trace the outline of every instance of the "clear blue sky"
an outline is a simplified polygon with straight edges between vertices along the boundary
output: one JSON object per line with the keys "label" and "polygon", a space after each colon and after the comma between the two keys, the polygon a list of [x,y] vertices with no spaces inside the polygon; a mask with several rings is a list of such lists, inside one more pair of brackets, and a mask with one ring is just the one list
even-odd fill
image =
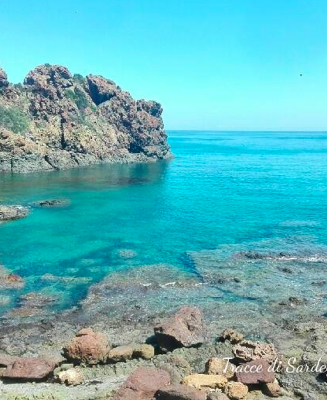
{"label": "clear blue sky", "polygon": [[137,98],[155,99],[163,104],[166,129],[273,130],[327,130],[327,0],[99,0],[52,0],[8,0],[1,3],[0,62],[13,82],[22,81],[27,72],[35,66],[46,62],[65,65],[74,73],[103,75],[114,80],[124,89],[128,90]]}

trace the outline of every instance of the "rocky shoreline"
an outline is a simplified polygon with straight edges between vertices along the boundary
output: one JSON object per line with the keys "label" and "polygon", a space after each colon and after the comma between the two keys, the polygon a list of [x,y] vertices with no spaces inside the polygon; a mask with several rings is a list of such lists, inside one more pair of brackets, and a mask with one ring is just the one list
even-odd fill
{"label": "rocky shoreline", "polygon": [[151,162],[161,159],[170,159],[171,155],[162,118],[162,106],[154,101],[134,100],[128,92],[124,91],[112,81],[99,76],[89,75],[85,77],[77,74],[73,75],[64,66],[44,64],[36,68],[27,75],[23,84],[14,85],[9,82],[6,73],[0,68],[0,172],[24,173],[36,171],[49,171],[80,167],[93,164],[112,163]]}
{"label": "rocky shoreline", "polygon": [[[270,340],[262,335],[260,340],[245,336],[233,328],[218,329],[217,325],[225,325],[223,321],[208,321],[198,307],[185,306],[169,316],[158,318],[139,327],[136,321],[121,325],[115,331],[112,326],[102,329],[96,323],[94,328],[83,328],[74,332],[79,318],[69,320],[64,331],[64,316],[50,322],[26,323],[16,327],[11,327],[12,335],[8,335],[7,341],[14,344],[12,351],[17,352],[15,333],[26,339],[25,334],[41,328],[44,344],[36,347],[37,354],[27,354],[23,356],[11,356],[2,353],[0,357],[1,371],[1,394],[3,399],[70,399],[77,398],[83,400],[95,399],[120,400],[150,399],[183,400],[225,400],[230,399],[261,400],[278,397],[283,400],[298,399],[306,400],[326,398],[327,392],[326,372],[320,374],[315,366],[320,350],[325,357],[320,364],[326,363],[325,340],[327,325],[319,322],[295,323],[282,329],[283,333]],[[289,364],[299,369],[298,373],[292,373]],[[6,333],[2,325],[1,331],[2,341]],[[314,372],[305,372],[305,368],[309,368]]]}

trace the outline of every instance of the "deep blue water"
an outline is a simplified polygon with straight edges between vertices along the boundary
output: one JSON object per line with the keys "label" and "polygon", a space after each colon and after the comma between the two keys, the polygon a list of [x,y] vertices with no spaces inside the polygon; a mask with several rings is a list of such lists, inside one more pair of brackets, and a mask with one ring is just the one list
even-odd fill
{"label": "deep blue water", "polygon": [[[34,208],[27,219],[0,225],[0,264],[25,278],[28,285],[20,291],[1,291],[5,308],[13,306],[18,296],[31,290],[57,294],[59,298],[58,307],[70,307],[84,296],[89,285],[100,280],[118,267],[166,263],[190,270],[194,267],[186,253],[220,248],[225,244],[234,251],[250,249],[269,251],[285,251],[316,256],[327,254],[327,133],[291,132],[180,132],[169,132],[171,148],[176,158],[171,161],[145,165],[105,165],[67,171],[21,175],[0,175],[0,203],[27,205],[40,199],[69,198],[72,204],[65,208]],[[85,279],[59,282],[40,278],[45,274]],[[122,257],[126,249],[133,252],[131,258]]]}

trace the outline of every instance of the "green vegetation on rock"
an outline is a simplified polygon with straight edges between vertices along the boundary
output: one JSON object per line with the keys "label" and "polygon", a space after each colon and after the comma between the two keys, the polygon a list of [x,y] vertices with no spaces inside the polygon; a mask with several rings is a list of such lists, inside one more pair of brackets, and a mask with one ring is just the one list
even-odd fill
{"label": "green vegetation on rock", "polygon": [[24,133],[28,129],[29,123],[29,119],[27,115],[22,112],[22,111],[15,107],[10,107],[6,108],[6,107],[0,105],[0,126],[1,126],[15,133]]}
{"label": "green vegetation on rock", "polygon": [[73,90],[67,90],[65,94],[65,96],[73,101],[77,106],[80,111],[82,111],[89,106],[87,98],[82,90],[75,88],[73,92]]}

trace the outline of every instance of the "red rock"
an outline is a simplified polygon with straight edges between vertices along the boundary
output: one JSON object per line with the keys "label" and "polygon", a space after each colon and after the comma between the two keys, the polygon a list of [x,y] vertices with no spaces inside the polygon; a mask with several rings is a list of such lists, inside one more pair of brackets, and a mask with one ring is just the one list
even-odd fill
{"label": "red rock", "polygon": [[158,390],[155,396],[155,400],[206,400],[206,393],[185,385],[173,385]]}
{"label": "red rock", "polygon": [[38,358],[19,358],[11,364],[6,367],[8,368],[4,372],[2,376],[3,378],[12,379],[35,380],[40,380],[45,378],[51,374],[56,366],[56,363],[42,358],[36,357]]}
{"label": "red rock", "polygon": [[[160,369],[147,367],[139,367],[135,372],[131,374],[122,387],[115,395],[114,400],[119,400],[140,399],[138,398],[147,399],[152,399],[157,391],[162,388],[170,384],[170,375],[165,371]],[[132,395],[132,391],[134,393],[134,397],[127,397]]]}
{"label": "red rock", "polygon": [[84,328],[77,333],[75,338],[64,348],[64,354],[67,359],[77,362],[81,362],[89,364],[93,364],[102,363],[106,361],[108,353],[110,349],[108,340],[104,334],[98,332],[94,332],[92,328]]}
{"label": "red rock", "polygon": [[161,348],[169,350],[179,347],[189,347],[203,343],[204,339],[204,330],[202,313],[198,307],[183,307],[173,316],[160,322],[154,329],[156,338]]}
{"label": "red rock", "polygon": [[266,360],[262,359],[258,359],[251,362],[245,363],[238,367],[238,369],[241,368],[241,370],[236,372],[236,379],[237,381],[247,385],[252,384],[266,383],[270,383],[274,382],[275,378],[275,373],[269,370],[270,365]]}

